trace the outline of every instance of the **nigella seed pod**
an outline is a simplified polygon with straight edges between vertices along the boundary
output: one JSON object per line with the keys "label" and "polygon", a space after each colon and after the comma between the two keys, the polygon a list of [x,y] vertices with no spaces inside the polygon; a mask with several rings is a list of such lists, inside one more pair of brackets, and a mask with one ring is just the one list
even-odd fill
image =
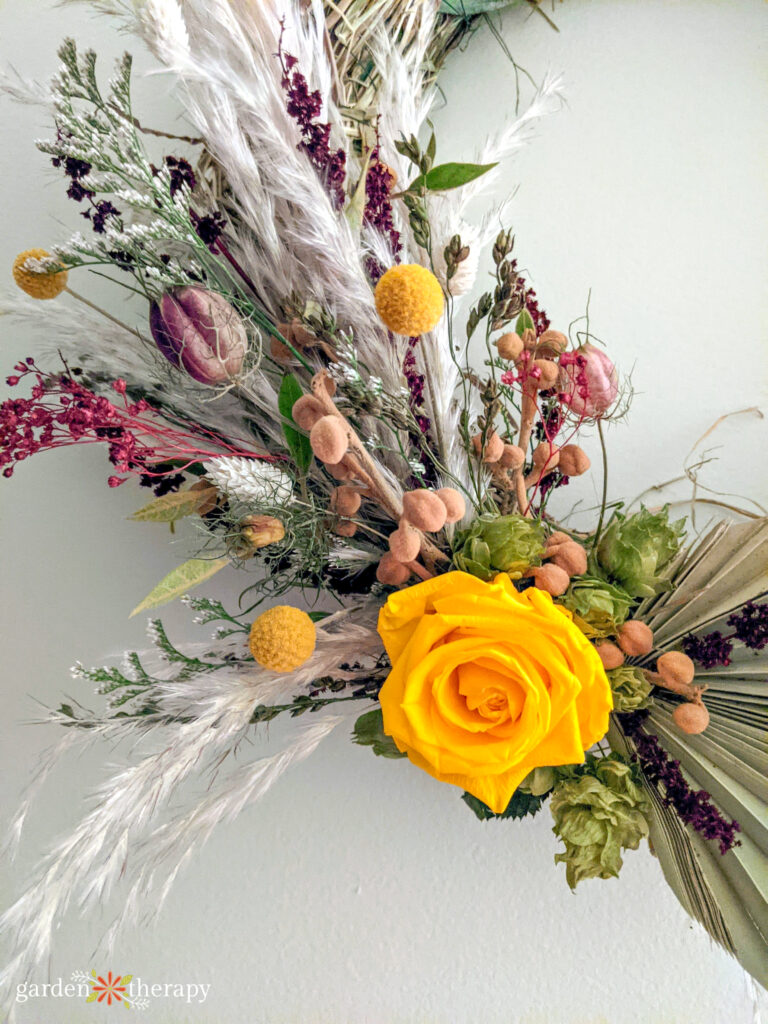
{"label": "nigella seed pod", "polygon": [[163,295],[159,301],[153,302],[150,311],[150,329],[159,351],[175,366],[200,383],[212,386],[228,382],[240,372],[248,347],[248,340],[244,324],[232,306],[219,294],[200,287],[190,286],[176,289]]}

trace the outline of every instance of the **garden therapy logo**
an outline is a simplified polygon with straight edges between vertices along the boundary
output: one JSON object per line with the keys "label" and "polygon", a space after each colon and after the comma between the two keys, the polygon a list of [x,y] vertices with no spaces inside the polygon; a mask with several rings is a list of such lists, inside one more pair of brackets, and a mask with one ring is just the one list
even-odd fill
{"label": "garden therapy logo", "polygon": [[114,976],[110,970],[105,977],[96,974],[96,970],[92,970],[90,984],[92,990],[85,1000],[89,1003],[94,1002],[105,1003],[110,1006],[114,1003],[120,1003],[127,1008],[130,1008],[131,1004],[128,998],[128,985],[132,982],[133,975],[120,975]]}
{"label": "garden therapy logo", "polygon": [[118,974],[112,971],[105,972],[74,970],[68,982],[62,978],[42,983],[32,982],[16,985],[15,1001],[20,1003],[40,999],[77,999],[106,1006],[121,1006],[127,1009],[146,1010],[151,999],[165,999],[182,1000],[188,1004],[205,1002],[211,989],[211,983],[193,982],[152,982],[130,974]]}

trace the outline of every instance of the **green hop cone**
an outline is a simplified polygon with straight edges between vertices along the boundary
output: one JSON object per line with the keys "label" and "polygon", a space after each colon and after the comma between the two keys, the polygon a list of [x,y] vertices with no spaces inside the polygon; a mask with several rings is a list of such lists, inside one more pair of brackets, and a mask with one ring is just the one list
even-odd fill
{"label": "green hop cone", "polygon": [[666,585],[661,575],[664,568],[679,550],[684,532],[684,518],[670,524],[667,507],[657,513],[652,513],[644,508],[628,518],[617,512],[601,537],[597,551],[597,560],[600,568],[609,578],[617,583],[633,598],[638,599],[653,596]]}
{"label": "green hop cone", "polygon": [[457,568],[487,581],[499,572],[506,572],[513,576],[520,576],[530,566],[540,564],[544,551],[544,530],[541,524],[518,515],[483,517],[477,520],[466,530],[458,532],[455,539],[453,561]]}
{"label": "green hop cone", "polygon": [[626,620],[632,601],[626,592],[602,579],[591,576],[574,577],[570,586],[559,602],[572,611],[591,627],[597,635],[606,635],[615,633],[620,625]]}
{"label": "green hop cone", "polygon": [[555,824],[553,830],[565,843],[565,852],[556,855],[555,861],[565,863],[567,883],[573,889],[582,879],[617,877],[622,863],[621,850],[637,849],[641,840],[648,835],[647,813],[650,809],[648,800],[637,780],[636,769],[615,754],[604,758],[588,757],[586,764],[563,772],[550,797],[550,806]]}
{"label": "green hop cone", "polygon": [[627,665],[622,666],[607,672],[614,700],[614,712],[629,712],[639,710],[647,707],[651,704],[650,695],[653,686],[645,677],[640,669]]}

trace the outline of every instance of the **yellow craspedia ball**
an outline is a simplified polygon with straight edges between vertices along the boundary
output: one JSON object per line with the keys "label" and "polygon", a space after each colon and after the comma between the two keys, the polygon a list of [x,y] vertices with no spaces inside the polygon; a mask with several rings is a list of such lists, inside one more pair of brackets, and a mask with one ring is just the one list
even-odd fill
{"label": "yellow craspedia ball", "polygon": [[40,260],[51,257],[45,249],[35,248],[20,253],[13,262],[13,278],[18,287],[33,298],[45,300],[57,297],[67,287],[68,272],[64,270],[54,273],[37,273],[25,268],[25,263],[30,258]]}
{"label": "yellow craspedia ball", "polygon": [[307,613],[300,609],[290,606],[276,606],[263,613],[253,622],[249,637],[249,648],[256,662],[268,669],[278,672],[289,672],[301,666],[311,655],[315,649],[316,639],[315,625]]}
{"label": "yellow craspedia ball", "polygon": [[385,272],[377,284],[374,295],[377,310],[384,324],[394,333],[411,337],[420,335],[433,329],[443,315],[444,297],[440,283],[431,271],[418,264],[395,265]]}

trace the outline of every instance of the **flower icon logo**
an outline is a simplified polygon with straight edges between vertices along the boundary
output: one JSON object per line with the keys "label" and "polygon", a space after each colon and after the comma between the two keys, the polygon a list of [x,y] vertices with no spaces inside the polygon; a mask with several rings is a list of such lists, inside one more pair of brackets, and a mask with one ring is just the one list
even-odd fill
{"label": "flower icon logo", "polygon": [[111,1006],[114,1001],[130,1009],[130,1004],[126,996],[128,985],[132,979],[132,975],[118,975],[113,977],[113,972],[108,972],[106,979],[92,970],[91,974],[93,979],[90,983],[92,988],[91,994],[87,997],[86,1002],[92,1002],[97,1001]]}

